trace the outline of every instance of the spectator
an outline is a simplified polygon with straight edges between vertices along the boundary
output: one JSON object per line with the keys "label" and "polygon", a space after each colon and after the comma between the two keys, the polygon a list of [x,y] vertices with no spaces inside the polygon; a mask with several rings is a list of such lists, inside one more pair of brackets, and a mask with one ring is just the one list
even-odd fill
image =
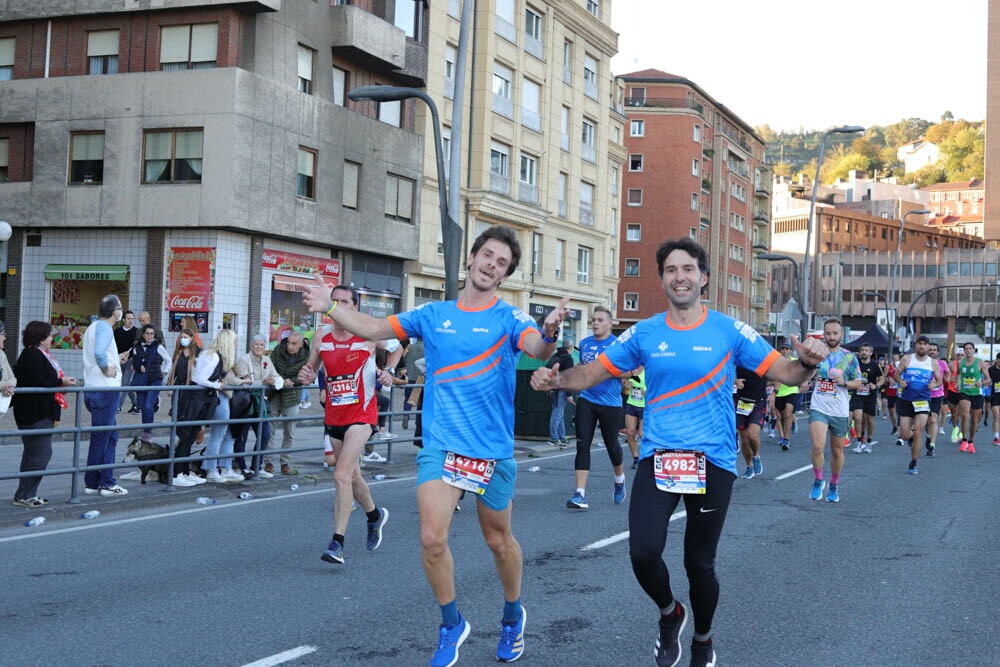
{"label": "spectator", "polygon": [[[423,339],[415,338],[410,340],[405,352],[404,362],[407,384],[411,384],[417,383],[422,374],[417,368],[417,362],[424,358],[424,350]],[[410,401],[412,393],[416,387],[410,386],[404,389],[404,413],[402,425],[403,430],[408,430],[410,417],[409,412],[414,409]]]}
{"label": "spectator", "polygon": [[[563,449],[568,446],[564,416],[565,404],[570,396],[567,392],[560,390],[551,390],[549,394],[552,408],[551,409],[549,429],[550,433],[550,445]],[[554,364],[558,363],[561,371],[570,368],[575,364],[572,355],[572,341],[562,341],[552,358],[546,364],[546,368],[552,368]]]}
{"label": "spectator", "polygon": [[[301,331],[292,330],[285,339],[280,342],[272,353],[271,358],[277,372],[283,378],[283,387],[273,392],[269,401],[268,412],[273,417],[297,417],[299,413],[301,384],[298,379],[298,373],[309,359],[310,351]],[[291,420],[280,422],[283,428],[282,450],[293,448],[297,421]],[[290,455],[283,452],[280,456],[281,473],[289,476],[297,473],[291,466],[292,462]],[[264,470],[269,473],[274,473],[273,458],[267,455]],[[274,449],[269,442],[268,451]]]}
{"label": "spectator", "polygon": [[[253,340],[250,352],[237,360],[235,374],[240,377],[250,376],[254,385],[264,385],[278,389],[282,388],[284,381],[278,374],[270,357],[266,354],[269,338],[264,334],[257,334]],[[255,451],[266,451],[270,436],[270,428],[267,418],[267,401],[262,399],[260,391],[254,389],[251,393],[251,406],[249,412],[242,418],[258,418],[263,416],[264,420],[251,424],[232,424],[231,429],[234,439],[234,453],[244,453],[249,432],[252,427],[256,440]],[[245,458],[240,457],[235,460],[236,468],[241,471],[245,479],[251,479],[255,474],[267,478],[274,476],[261,468],[261,456],[252,457],[250,468],[246,466]]]}
{"label": "spectator", "polygon": [[[61,368],[49,352],[52,341],[52,327],[48,322],[33,321],[28,323],[21,336],[26,347],[17,360],[15,370],[11,370],[5,354],[0,354],[0,365],[3,371],[0,379],[5,397],[14,393],[14,386],[18,384],[22,387],[54,387],[75,385],[75,378],[65,378]],[[65,401],[61,394],[29,394],[19,393],[12,398],[15,422],[20,431],[24,447],[19,472],[40,471],[45,470],[52,454],[52,434],[31,435],[29,431],[53,428],[61,415],[61,409]],[[21,478],[12,504],[25,507],[37,507],[47,504],[47,500],[36,495],[42,476]],[[5,340],[5,327],[0,321],[0,348]]]}
{"label": "spectator", "polygon": [[[222,394],[209,418],[214,421],[228,421],[230,417],[230,400],[232,392],[225,389],[226,386],[242,386],[250,384],[253,380],[251,376],[237,377],[234,371],[236,357],[237,335],[230,329],[222,329],[217,335],[214,341],[199,357],[196,363],[194,380],[198,384]],[[218,459],[210,458],[203,461],[202,466],[207,472],[206,481],[214,483],[244,481],[243,475],[235,473],[232,469],[232,454],[234,441],[227,424],[216,424],[211,426],[205,449],[205,456],[222,455]]]}
{"label": "spectator", "polygon": [[[162,334],[149,323],[141,327],[141,333],[131,352],[132,365],[132,386],[162,386],[164,375],[170,373],[171,359],[163,343]],[[142,441],[151,442],[152,438],[151,424],[155,421],[155,407],[158,401],[159,391],[142,391],[135,394],[140,409],[143,426]]]}
{"label": "spectator", "polygon": [[189,329],[193,334],[193,339],[200,350],[203,350],[205,346],[202,338],[200,335],[198,327],[194,317],[189,315],[187,315],[182,317],[182,329]]}
{"label": "spectator", "polygon": [[[172,386],[182,386],[193,384],[196,361],[201,351],[194,341],[195,332],[185,327],[178,338],[177,351],[174,356],[168,384]],[[191,405],[195,402],[195,394],[204,394],[199,391],[183,391],[178,394],[176,404],[176,421],[195,421],[201,418],[198,413],[199,405]],[[178,426],[176,430],[177,436],[175,456],[179,458],[190,457],[191,449],[202,427],[196,423],[192,425]],[[175,463],[173,484],[177,486],[192,486],[206,481],[191,472],[190,462],[185,461]]]}
{"label": "spectator", "polygon": [[[118,352],[121,369],[122,386],[132,386],[133,367],[130,361],[130,356],[137,337],[137,329],[134,325],[135,317],[133,311],[126,311],[123,315],[121,326],[114,330],[114,339]],[[131,406],[128,414],[140,414],[140,409],[135,392],[121,392],[117,396],[119,400],[117,411],[120,413],[127,396],[130,400]]]}

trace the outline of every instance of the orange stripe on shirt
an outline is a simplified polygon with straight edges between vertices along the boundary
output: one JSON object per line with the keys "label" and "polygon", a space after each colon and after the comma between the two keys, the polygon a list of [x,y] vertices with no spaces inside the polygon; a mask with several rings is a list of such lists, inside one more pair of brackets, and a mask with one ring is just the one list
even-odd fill
{"label": "orange stripe on shirt", "polygon": [[435,380],[435,384],[443,384],[445,383],[463,380],[475,377],[484,373],[495,367],[500,361],[500,357],[497,357],[493,362],[486,367],[474,373],[468,375],[457,377],[441,380]]}
{"label": "orange stripe on shirt", "polygon": [[697,380],[677,389],[647,401],[647,405],[672,397],[692,389],[701,384],[710,381],[713,376],[721,370],[728,361],[732,352],[728,352],[726,356],[720,361],[720,363],[707,374]]}
{"label": "orange stripe on shirt", "polygon": [[763,377],[768,370],[781,354],[773,349],[771,351],[754,371],[758,376]]}
{"label": "orange stripe on shirt", "polygon": [[[537,333],[537,329],[531,328],[529,327],[524,330],[519,337],[518,344],[518,349],[524,350],[524,341],[529,332],[536,331]],[[526,352],[530,357],[534,358],[534,357]]]}
{"label": "orange stripe on shirt", "polygon": [[598,356],[597,360],[612,376],[619,377],[624,371],[619,369],[607,358],[606,354],[602,353]]}
{"label": "orange stripe on shirt", "polygon": [[651,411],[657,411],[665,409],[672,408],[696,401],[704,397],[717,390],[725,382],[725,377],[723,377],[707,390],[696,396],[677,403],[661,406],[654,409]]}
{"label": "orange stripe on shirt", "polygon": [[393,314],[387,318],[389,322],[397,336],[400,340],[405,339],[409,337],[399,322],[397,316]]}
{"label": "orange stripe on shirt", "polygon": [[488,357],[498,350],[502,344],[506,341],[507,337],[505,334],[497,343],[484,352],[469,360],[448,366],[434,372],[434,376],[454,370],[472,365]]}

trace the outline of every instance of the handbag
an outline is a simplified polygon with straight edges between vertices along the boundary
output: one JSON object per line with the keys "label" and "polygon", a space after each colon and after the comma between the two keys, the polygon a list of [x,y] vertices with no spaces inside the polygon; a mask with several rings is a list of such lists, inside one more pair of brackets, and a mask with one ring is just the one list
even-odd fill
{"label": "handbag", "polygon": [[250,391],[245,389],[233,390],[230,400],[230,417],[236,419],[244,418],[248,415],[252,406],[253,402]]}

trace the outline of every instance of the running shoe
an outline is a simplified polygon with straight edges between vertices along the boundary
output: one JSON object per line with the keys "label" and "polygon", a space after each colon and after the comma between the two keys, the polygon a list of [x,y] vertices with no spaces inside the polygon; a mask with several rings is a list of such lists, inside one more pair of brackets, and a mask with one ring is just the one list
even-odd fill
{"label": "running shoe", "polygon": [[439,636],[438,645],[430,662],[431,667],[451,667],[458,662],[459,653],[458,649],[469,635],[471,630],[471,625],[459,614],[459,624],[452,626],[439,625]]}
{"label": "running shoe", "polygon": [[782,438],[780,441],[780,445],[782,450],[784,451],[788,451],[789,449],[789,442],[787,438]]}
{"label": "running shoe", "polygon": [[926,443],[925,442],[926,454],[927,457],[933,457],[937,454],[935,451],[936,447],[934,442],[928,439]]}
{"label": "running shoe", "polygon": [[825,481],[818,479],[814,480],[809,496],[811,500],[821,500],[823,490],[825,486]]}
{"label": "running shoe", "polygon": [[756,475],[760,475],[763,471],[763,467],[761,459],[758,455],[757,457],[752,457],[752,463],[753,471]]}
{"label": "running shoe", "polygon": [[654,657],[658,667],[673,667],[679,664],[682,652],[679,640],[686,624],[688,614],[683,604],[674,601],[678,611],[667,615],[661,614],[659,621],[660,633],[654,647]]}
{"label": "running shoe", "polygon": [[897,438],[896,443],[897,446],[902,447],[904,443],[903,439],[901,438]]}
{"label": "running shoe", "polygon": [[378,548],[382,540],[382,529],[388,520],[389,514],[387,508],[378,508],[379,519],[373,522],[367,522],[367,540],[366,542],[367,550],[372,551]]}
{"label": "running shoe", "polygon": [[334,539],[320,557],[325,562],[337,564],[344,564],[343,545]]}
{"label": "running shoe", "polygon": [[614,483],[613,500],[615,504],[622,504],[626,497],[626,491],[624,482],[620,483]]}
{"label": "running shoe", "polygon": [[911,460],[908,469],[908,474],[915,475],[919,474],[917,468],[917,460]]}
{"label": "running shoe", "polygon": [[855,453],[862,453],[864,450],[864,441],[860,440],[859,440],[857,444],[852,450]]}
{"label": "running shoe", "polygon": [[827,497],[827,501],[833,503],[839,503],[839,498],[838,485],[831,483],[828,492]]}
{"label": "running shoe", "polygon": [[969,442],[963,439],[960,444],[959,448],[959,452],[967,452],[969,447]]}
{"label": "running shoe", "polygon": [[993,439],[992,444],[995,446],[1000,446],[1000,436],[995,436]]}
{"label": "running shoe", "polygon": [[524,651],[524,630],[526,622],[526,611],[522,605],[520,619],[510,623],[502,622],[501,627],[501,635],[496,654],[497,661],[502,662],[513,662],[520,658]]}
{"label": "running shoe", "polygon": [[969,441],[968,443],[968,447],[967,452],[970,453],[976,453],[976,450],[973,442]]}
{"label": "running shoe", "polygon": [[772,428],[769,432],[769,438],[773,438],[772,439],[776,437],[776,431],[773,429]]}
{"label": "running shoe", "polygon": [[588,509],[589,506],[584,495],[577,492],[575,492],[571,499],[567,502],[566,507],[570,509]]}
{"label": "running shoe", "polygon": [[690,667],[715,667],[717,658],[711,641],[703,642],[692,641],[691,647],[692,657],[691,655]]}
{"label": "running shoe", "polygon": [[752,466],[747,466],[742,476],[745,479],[752,479],[755,474]]}
{"label": "running shoe", "polygon": [[565,449],[568,443],[566,444],[559,440],[550,440],[548,444],[551,446],[561,449]]}
{"label": "running shoe", "polygon": [[870,440],[864,443],[864,453],[871,454],[872,452],[872,443]]}
{"label": "running shoe", "polygon": [[897,428],[894,424],[889,435],[893,435],[897,434]]}
{"label": "running shoe", "polygon": [[961,433],[959,428],[957,425],[953,427],[951,434],[951,439],[952,443],[958,442],[961,436]]}

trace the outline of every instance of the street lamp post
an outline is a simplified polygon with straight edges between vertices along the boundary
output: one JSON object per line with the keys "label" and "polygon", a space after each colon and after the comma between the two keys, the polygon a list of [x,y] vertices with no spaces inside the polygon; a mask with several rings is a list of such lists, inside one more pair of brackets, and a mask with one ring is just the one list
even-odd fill
{"label": "street lamp post", "polygon": [[[792,263],[793,267],[793,277],[796,290],[799,288],[799,268],[798,263],[792,256],[776,253],[760,253],[756,258],[769,261],[788,261]],[[806,336],[807,330],[805,316],[805,312],[800,320],[800,340],[804,340]],[[799,293],[799,302],[802,303],[803,294]]]}
{"label": "street lamp post", "polygon": [[837,127],[826,132],[822,139],[811,196],[809,215],[807,222],[807,229],[806,244],[803,264],[801,298],[804,319],[808,319],[809,313],[810,265],[810,258],[813,229],[815,225],[815,211],[819,180],[825,149],[825,144],[828,137],[833,134],[851,134],[864,131],[863,127],[854,125]]}
{"label": "street lamp post", "polygon": [[[871,296],[881,299],[886,306],[887,314],[887,322],[888,320],[888,302],[885,295],[880,292],[874,291],[864,291],[860,294],[864,297]],[[892,365],[892,360],[894,337],[894,333],[890,330],[887,337],[888,339],[888,348],[887,365]],[[877,322],[877,313],[876,315],[876,324]]]}
{"label": "street lamp post", "polygon": [[932,213],[927,209],[918,209],[903,214],[900,218],[900,227],[897,239],[896,261],[892,272],[891,279],[890,296],[892,301],[891,310],[893,329],[890,333],[891,337],[895,335],[896,315],[896,309],[898,304],[897,283],[897,277],[900,271],[901,259],[901,244],[902,236],[904,232],[905,220],[909,215],[928,215]]}
{"label": "street lamp post", "polygon": [[377,85],[357,87],[348,93],[348,97],[353,101],[368,100],[378,102],[390,102],[413,98],[422,99],[428,106],[431,114],[434,136],[438,178],[439,202],[445,270],[445,300],[455,300],[458,296],[458,271],[461,249],[462,231],[449,207],[448,184],[445,173],[439,116],[435,101],[425,92],[416,88]]}

